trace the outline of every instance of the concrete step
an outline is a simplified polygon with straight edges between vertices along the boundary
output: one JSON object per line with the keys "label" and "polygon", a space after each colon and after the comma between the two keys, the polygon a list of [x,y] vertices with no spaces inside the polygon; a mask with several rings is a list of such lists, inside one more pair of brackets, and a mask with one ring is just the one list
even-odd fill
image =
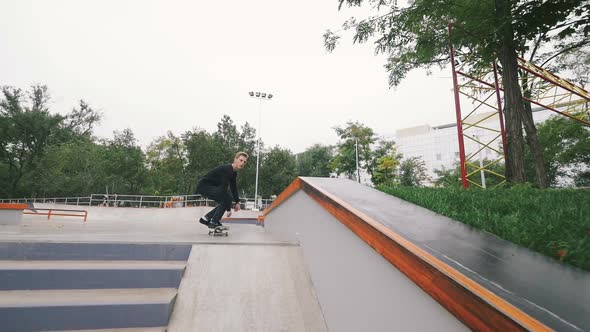
{"label": "concrete step", "polygon": [[187,260],[191,249],[191,245],[175,244],[109,243],[54,243],[20,242],[0,242],[0,260],[160,260],[175,260],[173,261]]}
{"label": "concrete step", "polygon": [[0,291],[0,319],[3,331],[21,332],[86,329],[107,329],[122,328],[159,327],[167,325],[176,296],[176,288],[157,288],[155,289],[120,289],[76,290],[34,290]]}
{"label": "concrete step", "polygon": [[178,288],[187,262],[181,261],[17,261],[11,260],[9,261],[0,261],[0,290],[82,289],[129,288]]}

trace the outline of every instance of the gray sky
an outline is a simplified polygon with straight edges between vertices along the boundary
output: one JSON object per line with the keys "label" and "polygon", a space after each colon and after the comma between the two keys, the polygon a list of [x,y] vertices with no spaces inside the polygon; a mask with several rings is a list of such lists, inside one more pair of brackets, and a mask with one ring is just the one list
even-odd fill
{"label": "gray sky", "polygon": [[274,100],[262,104],[262,139],[268,145],[278,145],[299,153],[314,143],[333,144],[339,140],[332,127],[358,120],[382,135],[392,134],[397,129],[426,123],[436,125],[455,121],[450,69],[427,76],[421,71],[415,71],[396,89],[388,88],[383,56],[374,56],[372,45],[352,45],[350,34],[344,36],[332,54],[325,52],[322,36],[326,29],[337,30],[348,17],[360,14],[359,10],[344,9],[338,13],[336,0],[303,0],[295,1],[273,0],[230,1],[66,0],[0,0],[0,84],[25,88],[34,83],[47,84],[53,97],[51,111],[66,113],[82,99],[103,112],[103,120],[95,131],[98,137],[112,137],[112,131],[131,128],[143,147],[168,130],[180,134],[195,127],[213,131],[223,114],[228,114],[239,127],[247,121],[258,129],[258,101],[248,96],[248,91],[265,91],[275,94]]}

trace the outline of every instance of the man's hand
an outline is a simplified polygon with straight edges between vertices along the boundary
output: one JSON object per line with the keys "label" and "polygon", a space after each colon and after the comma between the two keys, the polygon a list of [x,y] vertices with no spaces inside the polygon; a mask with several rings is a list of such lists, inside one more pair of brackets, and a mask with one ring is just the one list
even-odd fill
{"label": "man's hand", "polygon": [[241,206],[240,208],[240,204],[241,203],[237,202],[234,207],[234,211],[236,211],[236,212],[240,210]]}
{"label": "man's hand", "polygon": [[227,212],[226,216],[227,218],[231,217],[232,213],[232,211],[231,210]]}

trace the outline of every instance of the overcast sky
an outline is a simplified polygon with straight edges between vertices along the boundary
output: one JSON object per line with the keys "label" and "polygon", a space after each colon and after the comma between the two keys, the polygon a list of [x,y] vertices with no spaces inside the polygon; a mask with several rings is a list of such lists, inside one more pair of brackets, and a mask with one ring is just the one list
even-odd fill
{"label": "overcast sky", "polygon": [[247,121],[258,129],[258,102],[248,96],[248,90],[274,93],[275,98],[262,104],[262,140],[268,145],[278,145],[299,153],[315,143],[334,144],[339,140],[332,128],[350,121],[360,121],[382,135],[391,135],[397,129],[424,124],[438,125],[455,121],[450,70],[425,75],[424,71],[414,71],[396,90],[388,87],[384,56],[375,56],[372,45],[352,45],[350,34],[344,36],[333,54],[325,52],[322,35],[328,29],[337,30],[345,20],[360,12],[348,9],[338,12],[338,0],[253,0],[247,1],[149,0],[22,0],[16,1],[0,0],[0,84],[24,88],[34,83],[47,84],[52,96],[52,112],[67,113],[81,98],[103,113],[103,119],[94,133],[100,137],[112,137],[112,131],[130,127],[143,147],[169,130],[178,135],[197,126],[211,132],[225,113],[239,126]]}

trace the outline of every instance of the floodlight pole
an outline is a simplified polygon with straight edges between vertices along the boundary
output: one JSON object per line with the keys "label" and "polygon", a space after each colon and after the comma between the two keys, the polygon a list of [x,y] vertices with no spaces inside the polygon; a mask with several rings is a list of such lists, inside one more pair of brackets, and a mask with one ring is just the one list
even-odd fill
{"label": "floodlight pole", "polygon": [[260,154],[261,127],[261,106],[263,100],[271,100],[273,96],[272,94],[263,93],[259,92],[249,92],[250,97],[254,98],[259,100],[258,112],[259,117],[258,122],[258,135],[256,151],[257,149],[256,172],[255,185],[254,210],[259,212],[258,201],[258,188],[259,176]]}

